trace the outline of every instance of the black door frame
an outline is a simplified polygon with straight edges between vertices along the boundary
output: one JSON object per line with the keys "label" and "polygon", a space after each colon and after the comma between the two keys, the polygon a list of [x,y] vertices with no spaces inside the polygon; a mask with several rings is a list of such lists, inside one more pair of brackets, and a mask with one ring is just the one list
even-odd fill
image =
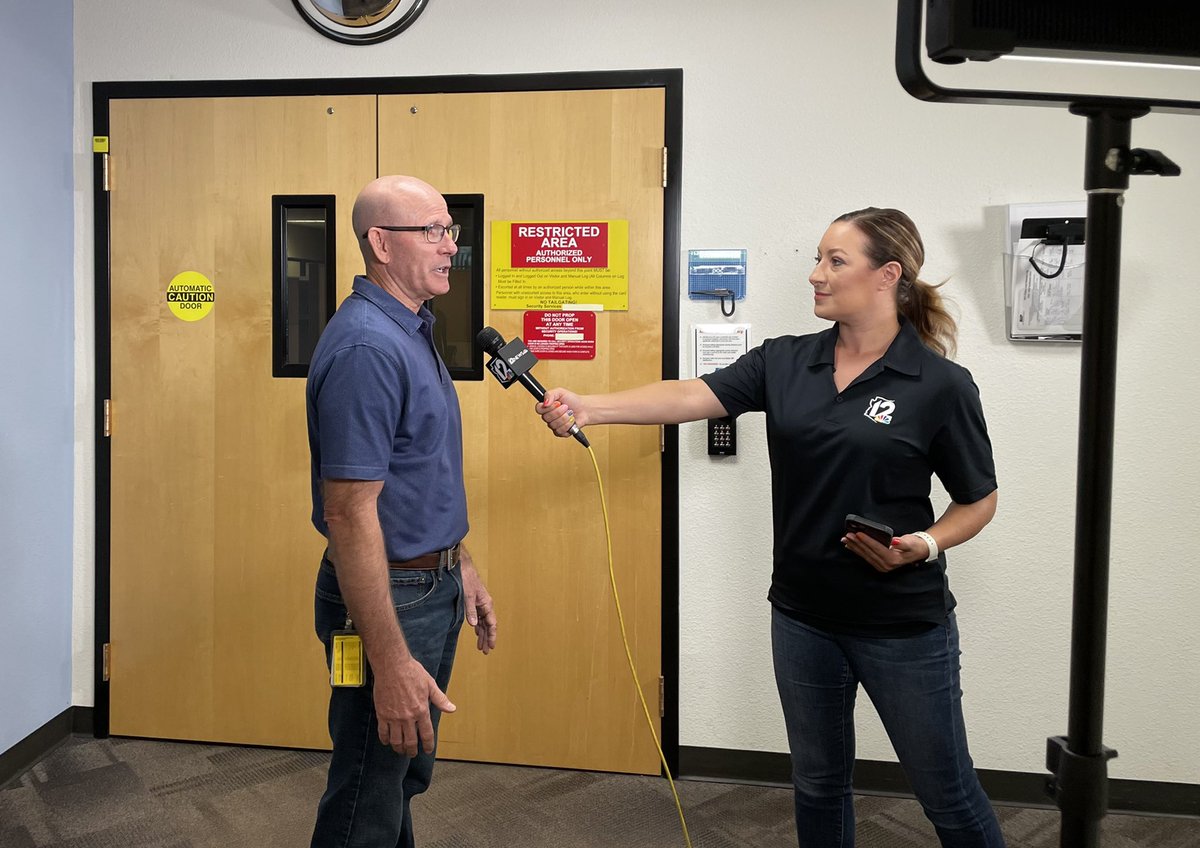
{"label": "black door frame", "polygon": [[[665,93],[664,147],[668,150],[664,195],[662,379],[678,379],[679,307],[683,73],[681,69],[653,69],[521,74],[319,79],[140,82],[98,82],[93,84],[93,136],[108,137],[111,101],[128,99],[464,93],[645,88],[663,88]],[[93,154],[96,403],[95,407],[95,494],[94,687],[93,734],[98,738],[109,737],[110,689],[105,677],[104,647],[110,637],[111,452],[109,439],[104,434],[105,400],[111,397],[111,323],[110,210],[104,153]],[[662,461],[661,666],[664,679],[664,712],[661,725],[661,741],[671,772],[677,772],[679,748],[678,706],[679,696],[678,427],[667,426]]]}

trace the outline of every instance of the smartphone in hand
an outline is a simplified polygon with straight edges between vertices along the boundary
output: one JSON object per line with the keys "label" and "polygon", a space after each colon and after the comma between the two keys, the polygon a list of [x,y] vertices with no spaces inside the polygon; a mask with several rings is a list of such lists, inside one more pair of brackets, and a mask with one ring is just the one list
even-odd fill
{"label": "smartphone in hand", "polygon": [[885,547],[890,547],[894,536],[892,528],[888,526],[854,514],[847,514],[845,521],[845,532],[854,532],[866,535],[875,540]]}

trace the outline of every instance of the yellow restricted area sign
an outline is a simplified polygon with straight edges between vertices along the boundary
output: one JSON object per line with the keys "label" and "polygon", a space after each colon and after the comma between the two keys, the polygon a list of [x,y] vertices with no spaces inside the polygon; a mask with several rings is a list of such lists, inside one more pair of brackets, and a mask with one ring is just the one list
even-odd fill
{"label": "yellow restricted area sign", "polygon": [[178,274],[172,279],[167,288],[166,299],[171,312],[179,319],[187,321],[197,321],[203,319],[212,311],[215,301],[215,292],[213,284],[203,274],[193,271],[185,271]]}

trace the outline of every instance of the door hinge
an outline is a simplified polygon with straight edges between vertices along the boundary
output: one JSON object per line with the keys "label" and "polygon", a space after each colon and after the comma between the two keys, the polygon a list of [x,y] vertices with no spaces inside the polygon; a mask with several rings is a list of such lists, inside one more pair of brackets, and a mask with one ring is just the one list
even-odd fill
{"label": "door hinge", "polygon": [[111,399],[104,399],[103,404],[103,437],[111,437]]}
{"label": "door hinge", "polygon": [[110,191],[110,154],[106,152],[101,154],[102,187],[105,192]]}
{"label": "door hinge", "polygon": [[110,680],[110,660],[111,654],[110,652],[111,644],[106,642],[102,648],[102,681],[107,682]]}
{"label": "door hinge", "polygon": [[659,714],[660,718],[665,717],[665,684],[664,677],[661,675],[658,679],[659,687]]}
{"label": "door hinge", "polygon": [[664,146],[662,150],[662,187],[666,188],[668,184],[668,148]]}
{"label": "door hinge", "polygon": [[665,453],[665,425],[659,425],[660,441],[660,453]]}

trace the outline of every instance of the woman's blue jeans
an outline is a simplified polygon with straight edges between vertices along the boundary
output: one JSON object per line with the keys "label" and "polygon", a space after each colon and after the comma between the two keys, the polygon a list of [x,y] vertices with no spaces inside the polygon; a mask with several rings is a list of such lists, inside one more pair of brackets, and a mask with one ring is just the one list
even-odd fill
{"label": "woman's blue jeans", "polygon": [[[409,801],[429,787],[436,755],[419,750],[412,759],[380,743],[371,683],[361,688],[332,688],[329,709],[329,730],[333,746],[326,791],[320,802],[311,848],[409,848],[415,844]],[[410,651],[445,693],[448,685],[464,609],[460,567],[449,570],[390,571],[392,599]],[[331,631],[344,629],[347,614],[332,565],[324,559],[318,572],[315,606],[315,625],[329,661]],[[431,717],[436,731],[441,712],[431,707]]]}
{"label": "woman's blue jeans", "polygon": [[945,848],[1002,848],[1004,842],[993,809],[981,787],[969,755],[961,705],[959,637],[953,612],[946,623],[914,637],[878,638],[829,633],[806,625],[775,609],[772,620],[772,642],[776,681],[782,704],[792,758],[797,829],[800,848],[853,848],[855,827],[852,782],[855,755],[854,704],[860,682],[876,708],[912,788]]}

